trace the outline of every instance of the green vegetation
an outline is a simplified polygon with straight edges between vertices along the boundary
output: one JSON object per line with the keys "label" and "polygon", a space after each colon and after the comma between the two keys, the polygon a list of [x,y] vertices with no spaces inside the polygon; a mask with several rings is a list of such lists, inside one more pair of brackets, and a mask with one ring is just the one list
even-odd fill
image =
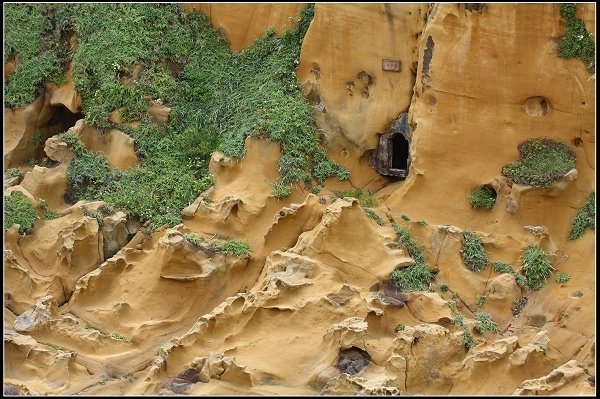
{"label": "green vegetation", "polygon": [[486,298],[486,296],[484,295],[479,295],[476,302],[477,306],[483,306],[485,302]]}
{"label": "green vegetation", "polygon": [[42,219],[47,220],[53,219],[58,217],[59,216],[57,212],[49,208],[46,200],[42,199],[38,202],[38,206],[42,212]]}
{"label": "green vegetation", "polygon": [[469,195],[469,201],[472,207],[476,209],[480,208],[485,209],[490,209],[495,205],[497,195],[495,190],[489,185],[485,185],[480,187]]}
{"label": "green vegetation", "polygon": [[4,196],[4,229],[5,231],[15,224],[19,224],[19,233],[22,235],[27,234],[33,227],[34,223],[37,219],[37,214],[34,207],[27,200],[21,192],[14,191],[8,196]]}
{"label": "green vegetation", "polygon": [[569,234],[568,239],[571,240],[577,239],[582,237],[587,229],[595,230],[595,191],[592,191],[584,204],[579,210],[572,222],[572,225]]}
{"label": "green vegetation", "polygon": [[518,148],[521,156],[520,160],[503,167],[502,174],[510,179],[515,183],[537,187],[548,187],[565,175],[570,170],[575,168],[575,155],[573,151],[567,144],[546,138],[531,139],[519,144]]}
{"label": "green vegetation", "polygon": [[521,256],[522,268],[529,287],[534,290],[538,290],[542,288],[550,274],[553,268],[549,260],[547,253],[537,245],[529,246],[523,251]]}
{"label": "green vegetation", "polygon": [[570,273],[562,272],[557,272],[555,275],[555,281],[560,284],[566,283],[567,282],[571,279],[571,275]]}
{"label": "green vegetation", "polygon": [[528,302],[528,298],[526,297],[520,297],[513,302],[512,307],[512,314],[515,316],[519,314]]}
{"label": "green vegetation", "polygon": [[396,326],[394,331],[396,332],[394,333],[397,333],[404,330],[406,327],[405,325],[401,323]]}
{"label": "green vegetation", "polygon": [[558,56],[562,58],[579,58],[584,64],[587,70],[591,73],[595,73],[595,44],[592,36],[587,30],[583,21],[576,16],[576,4],[572,3],[564,3],[559,5],[560,13],[566,24],[564,36],[560,40],[558,48]]}
{"label": "green vegetation", "polygon": [[4,104],[10,108],[21,107],[31,102],[41,94],[43,81],[50,81],[61,73],[61,64],[68,48],[65,38],[61,38],[59,26],[65,10],[71,5],[63,4],[6,4],[4,8],[5,37],[4,44],[4,64],[13,59],[17,61],[16,69],[5,84],[4,93]]}
{"label": "green vegetation", "polygon": [[119,340],[125,343],[129,343],[131,341],[129,341],[122,335],[118,333],[112,333],[111,336],[114,339]]}
{"label": "green vegetation", "polygon": [[355,188],[345,191],[336,191],[335,193],[337,197],[342,198],[347,197],[356,198],[363,207],[367,207],[369,208],[377,206],[378,203],[376,198],[372,192],[367,190],[363,190],[362,188]]}
{"label": "green vegetation", "polygon": [[474,339],[472,334],[468,327],[465,325],[464,320],[464,316],[461,314],[457,314],[459,315],[456,315],[454,320],[454,324],[458,325],[463,331],[463,343],[466,349],[468,350],[474,346]]}
{"label": "green vegetation", "polygon": [[478,313],[475,313],[475,319],[477,320],[477,324],[475,328],[478,332],[482,334],[488,331],[494,332],[498,332],[497,324],[492,321],[490,314],[482,312]]}
{"label": "green vegetation", "polygon": [[402,219],[406,222],[410,221],[410,220],[409,216],[408,216],[404,214],[402,214],[401,216],[401,220]]}
{"label": "green vegetation", "polygon": [[18,168],[10,168],[5,170],[5,179],[16,177],[21,178],[24,174],[22,170]]}
{"label": "green vegetation", "polygon": [[447,292],[449,289],[449,287],[445,284],[443,284],[439,286],[440,291],[443,292]]}
{"label": "green vegetation", "polygon": [[183,236],[187,241],[197,246],[201,246],[203,239],[200,237],[199,237],[192,233],[187,233],[183,234]]}
{"label": "green vegetation", "polygon": [[547,345],[543,344],[538,344],[538,346],[542,351],[545,356],[547,353],[548,348]]}
{"label": "green vegetation", "polygon": [[428,224],[425,220],[421,220],[417,222],[418,225],[423,226],[428,226]]}
{"label": "green vegetation", "polygon": [[415,262],[415,264],[410,266],[398,269],[392,272],[390,277],[395,285],[404,292],[419,291],[425,291],[429,289],[429,284],[432,277],[430,272],[427,267],[425,255],[421,245],[411,237],[409,229],[392,222],[392,226],[396,233],[396,242],[399,247],[405,249]]}
{"label": "green vegetation", "polygon": [[52,348],[58,352],[63,352],[67,350],[63,347],[59,345],[52,345],[54,344],[50,345]]}
{"label": "green vegetation", "polygon": [[231,255],[239,257],[248,255],[251,251],[250,246],[245,242],[240,240],[230,239],[223,242],[214,241],[210,243],[210,248],[214,250],[222,252],[227,255]]}
{"label": "green vegetation", "polygon": [[373,210],[364,206],[362,206],[362,208],[366,214],[378,224],[378,225],[383,226],[384,224],[384,220]]}
{"label": "green vegetation", "polygon": [[508,264],[503,262],[497,261],[495,261],[490,264],[493,270],[498,273],[500,274],[507,273],[515,273],[515,272],[511,265]]}
{"label": "green vegetation", "polygon": [[273,194],[279,199],[286,197],[290,195],[292,190],[292,186],[281,181],[277,181],[272,184],[273,190]]}
{"label": "green vegetation", "polygon": [[484,245],[481,239],[475,234],[466,230],[463,234],[464,238],[462,244],[461,254],[466,267],[473,272],[479,272],[487,266],[488,260],[487,254],[485,251]]}
{"label": "green vegetation", "polygon": [[[120,127],[135,140],[136,153],[142,162],[138,167],[123,172],[111,169],[103,156],[78,148],[69,168],[67,201],[73,203],[78,200],[103,200],[144,221],[151,220],[150,230],[165,224],[172,226],[181,222],[180,211],[213,184],[208,168],[210,156],[216,149],[232,157],[244,157],[246,137],[258,137],[278,142],[283,152],[278,164],[282,186],[275,187],[278,198],[289,195],[292,183],[321,184],[328,178],[349,179],[349,171],[331,160],[319,143],[314,117],[314,109],[303,99],[295,71],[299,63],[300,45],[315,10],[311,4],[302,12],[297,27],[277,37],[272,30],[246,50],[238,53],[230,53],[226,42],[204,14],[198,12],[186,13],[177,4],[81,4],[63,5],[10,5],[12,14],[6,19],[6,30],[11,36],[5,46],[5,55],[14,50],[21,66],[24,59],[17,47],[47,39],[61,61],[51,63],[58,69],[72,60],[74,83],[83,100],[83,109],[87,122],[103,130],[115,127],[108,115],[119,109],[123,122],[141,121],[138,128]],[[150,99],[170,107],[169,122],[164,126],[153,123],[148,112]],[[21,91],[11,95],[19,69],[7,82],[6,96],[8,105],[17,106],[30,102],[33,96]],[[62,44],[72,33],[77,39],[77,45],[70,51],[62,51]],[[52,72],[40,73],[36,81],[48,80]],[[40,58],[34,48],[28,52],[32,61]],[[19,87],[37,85],[18,83]]]}

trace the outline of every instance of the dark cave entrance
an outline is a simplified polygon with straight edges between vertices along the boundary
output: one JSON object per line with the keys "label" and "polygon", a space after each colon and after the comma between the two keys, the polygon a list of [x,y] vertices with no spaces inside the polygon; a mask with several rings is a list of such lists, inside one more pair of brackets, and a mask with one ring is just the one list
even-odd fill
{"label": "dark cave entrance", "polygon": [[65,133],[69,128],[73,127],[78,120],[84,119],[85,115],[82,113],[75,113],[71,112],[68,108],[63,105],[59,105],[53,106],[54,111],[52,115],[48,121],[44,125],[45,128],[52,128],[52,130],[60,130]]}
{"label": "dark cave entrance", "polygon": [[406,170],[408,165],[409,148],[409,144],[405,137],[401,134],[395,134],[392,138],[391,143],[392,169],[399,169]]}

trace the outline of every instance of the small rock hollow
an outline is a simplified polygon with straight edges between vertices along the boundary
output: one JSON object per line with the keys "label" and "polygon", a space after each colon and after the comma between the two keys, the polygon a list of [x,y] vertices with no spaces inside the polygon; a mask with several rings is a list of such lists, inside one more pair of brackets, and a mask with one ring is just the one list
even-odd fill
{"label": "small rock hollow", "polygon": [[541,117],[545,116],[550,112],[551,108],[550,102],[546,98],[539,96],[535,96],[527,99],[524,104],[524,107],[527,114],[533,117]]}
{"label": "small rock hollow", "polygon": [[346,373],[351,375],[355,375],[365,368],[369,364],[370,356],[367,352],[359,348],[355,347],[353,347],[340,351],[337,363],[337,367],[342,373]]}

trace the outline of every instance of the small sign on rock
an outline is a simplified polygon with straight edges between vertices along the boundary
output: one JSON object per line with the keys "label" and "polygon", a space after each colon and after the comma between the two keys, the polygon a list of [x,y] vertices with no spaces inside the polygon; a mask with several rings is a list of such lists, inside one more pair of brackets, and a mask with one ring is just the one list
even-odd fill
{"label": "small sign on rock", "polygon": [[402,67],[402,63],[400,60],[390,59],[383,59],[382,62],[382,69],[385,71],[391,71],[400,72]]}

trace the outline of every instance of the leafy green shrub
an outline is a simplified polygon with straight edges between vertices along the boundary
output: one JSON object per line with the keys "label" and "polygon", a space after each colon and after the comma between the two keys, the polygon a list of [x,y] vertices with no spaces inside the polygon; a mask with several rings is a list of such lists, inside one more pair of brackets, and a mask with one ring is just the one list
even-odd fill
{"label": "leafy green shrub", "polygon": [[279,181],[277,181],[272,184],[273,190],[273,194],[279,199],[286,197],[290,195],[292,190],[292,186],[289,184]]}
{"label": "leafy green shrub", "polygon": [[11,108],[21,107],[33,101],[42,91],[42,83],[61,70],[62,55],[65,51],[66,43],[61,38],[60,30],[56,28],[57,21],[59,17],[57,11],[68,5],[34,4],[7,4],[4,8],[5,37],[4,44],[4,62],[6,63],[10,57],[15,57],[17,61],[17,67],[6,83],[4,91],[5,95],[5,105]]}
{"label": "leafy green shrub", "polygon": [[555,281],[560,284],[566,283],[567,282],[571,279],[571,275],[570,273],[562,272],[557,272],[555,275]]}
{"label": "leafy green shrub", "polygon": [[114,339],[119,340],[125,343],[129,343],[131,341],[129,341],[122,335],[118,333],[112,333],[111,336]]}
{"label": "leafy green shrub", "polygon": [[515,273],[515,272],[511,265],[508,264],[503,262],[497,261],[495,261],[490,264],[493,270],[498,273],[500,274],[507,273]]}
{"label": "leafy green shrub", "polygon": [[548,187],[565,175],[570,170],[575,168],[575,155],[572,149],[565,143],[544,138],[531,139],[519,144],[518,148],[521,156],[520,160],[503,167],[502,174],[510,179],[515,183],[537,187]]}
{"label": "leafy green shrub", "polygon": [[590,229],[595,230],[595,190],[588,197],[588,198],[584,204],[579,210],[572,222],[572,225],[569,234],[568,239],[571,240],[577,239],[583,236],[586,230],[586,229]]}
{"label": "leafy green shrub", "polygon": [[362,206],[362,208],[367,215],[372,219],[379,225],[382,226],[384,225],[384,221],[373,209]]}
{"label": "leafy green shrub", "polygon": [[469,201],[472,207],[476,209],[480,208],[485,209],[491,209],[494,205],[496,201],[497,193],[490,185],[485,185],[480,187],[472,193],[469,197]]}
{"label": "leafy green shrub", "polygon": [[423,220],[421,220],[416,223],[419,224],[421,226],[428,226],[428,225],[427,221]]}
{"label": "leafy green shrub", "polygon": [[485,251],[484,245],[481,239],[475,234],[468,231],[463,232],[464,237],[462,244],[461,254],[466,267],[473,272],[479,272],[487,266],[488,260],[487,254]]}
{"label": "leafy green shrub", "polygon": [[550,274],[553,268],[551,264],[547,253],[537,245],[529,246],[523,251],[521,256],[522,268],[527,281],[527,285],[534,290],[538,290],[542,288]]}
{"label": "leafy green shrub", "polygon": [[592,36],[587,30],[583,21],[576,17],[576,5],[573,3],[564,3],[559,6],[561,16],[564,20],[566,24],[564,36],[562,36],[558,46],[558,56],[562,58],[579,58],[584,64],[587,69],[590,73],[595,73],[595,44]]}
{"label": "leafy green shrub", "polygon": [[475,319],[477,320],[477,324],[474,328],[482,334],[486,332],[484,331],[498,332],[497,324],[491,319],[491,315],[487,313],[481,312],[479,313],[475,313]]}
{"label": "leafy green shrub", "polygon": [[21,192],[14,191],[8,196],[4,196],[4,229],[5,231],[15,224],[19,224],[19,233],[22,235],[26,234],[32,229],[37,216],[35,209],[24,196]]}
{"label": "leafy green shrub", "polygon": [[184,238],[189,242],[197,246],[201,246],[203,239],[199,237],[194,234],[190,233],[187,233],[183,234]]}
{"label": "leafy green shrub", "polygon": [[404,330],[406,327],[403,323],[399,324],[395,327],[394,331],[396,332],[394,333],[397,333]]}
{"label": "leafy green shrub", "polygon": [[467,350],[473,347],[474,345],[474,339],[472,334],[464,322],[464,316],[461,314],[457,314],[459,315],[456,315],[454,320],[454,324],[458,325],[462,330],[463,332],[463,343],[465,347]]}
{"label": "leafy green shrub", "polygon": [[361,188],[355,188],[345,191],[336,191],[335,193],[338,198],[342,198],[347,197],[356,198],[363,207],[367,207],[369,208],[377,206],[378,203],[376,198],[372,192],[365,190]]}
{"label": "leafy green shrub", "polygon": [[396,286],[403,291],[407,292],[416,291],[424,291],[428,290],[432,276],[426,264],[426,260],[424,252],[420,244],[411,237],[410,232],[406,227],[400,226],[395,223],[391,223],[396,233],[396,242],[399,247],[405,249],[415,262],[415,264],[410,266],[398,269],[392,272],[391,279]]}
{"label": "leafy green shrub", "polygon": [[239,240],[231,239],[224,242],[220,242],[214,241],[210,243],[210,248],[224,253],[227,255],[231,255],[239,257],[247,255],[251,252],[250,246],[246,242]]}
{"label": "leafy green shrub", "polygon": [[449,288],[446,284],[443,284],[439,286],[440,291],[445,292],[446,292],[450,289]]}
{"label": "leafy green shrub", "polygon": [[17,168],[10,168],[5,171],[5,178],[11,178],[16,177],[21,178],[24,174],[24,173],[21,169]]}

